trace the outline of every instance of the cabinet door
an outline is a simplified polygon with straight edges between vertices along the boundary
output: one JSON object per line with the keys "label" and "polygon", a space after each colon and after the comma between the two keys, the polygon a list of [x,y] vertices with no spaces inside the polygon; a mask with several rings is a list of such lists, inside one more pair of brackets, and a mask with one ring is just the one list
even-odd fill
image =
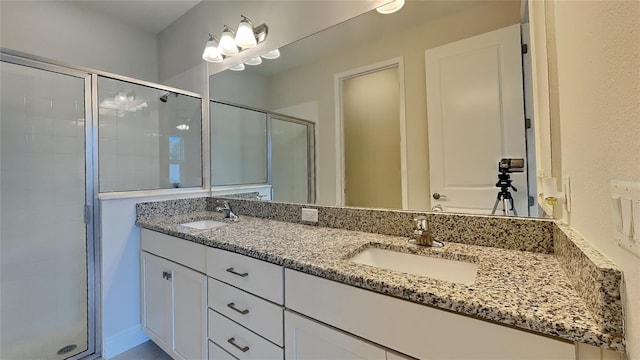
{"label": "cabinet door", "polygon": [[289,311],[285,311],[285,358],[289,360],[320,359],[350,359],[386,359],[386,354],[385,350],[347,334],[306,318],[300,316]]}
{"label": "cabinet door", "polygon": [[167,315],[171,313],[171,283],[169,275],[171,271],[170,267],[171,263],[158,257],[145,252],[141,252],[141,290],[142,328],[146,335],[150,337],[154,342],[167,351],[170,347],[172,336],[171,316]]}
{"label": "cabinet door", "polygon": [[172,265],[172,281],[173,287],[172,291],[173,303],[173,331],[174,337],[172,347],[173,354],[175,359],[194,360],[205,359],[207,345],[206,336],[207,282],[205,275],[174,263]]}

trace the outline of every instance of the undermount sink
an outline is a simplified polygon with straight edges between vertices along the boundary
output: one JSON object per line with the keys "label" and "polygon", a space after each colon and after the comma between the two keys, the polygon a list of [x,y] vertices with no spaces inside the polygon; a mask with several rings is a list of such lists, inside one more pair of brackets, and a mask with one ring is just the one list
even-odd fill
{"label": "undermount sink", "polygon": [[350,261],[360,264],[427,277],[439,280],[447,281],[467,285],[472,285],[475,281],[478,268],[477,264],[460,261],[424,256],[370,247],[352,257]]}
{"label": "undermount sink", "polygon": [[199,221],[179,224],[182,226],[188,227],[201,230],[207,230],[217,228],[228,224],[219,221],[209,220],[201,220]]}

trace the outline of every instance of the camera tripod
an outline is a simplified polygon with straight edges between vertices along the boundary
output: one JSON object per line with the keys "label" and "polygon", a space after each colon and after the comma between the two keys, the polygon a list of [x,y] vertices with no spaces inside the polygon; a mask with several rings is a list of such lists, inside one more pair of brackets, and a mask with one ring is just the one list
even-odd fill
{"label": "camera tripod", "polygon": [[517,189],[512,185],[512,181],[509,174],[505,172],[502,172],[498,174],[499,181],[495,185],[501,189],[498,192],[496,201],[495,201],[491,215],[495,214],[499,203],[502,202],[502,211],[504,216],[509,216],[509,211],[512,211],[512,216],[518,216],[517,211],[514,205],[513,198],[509,190],[510,188],[517,192]]}

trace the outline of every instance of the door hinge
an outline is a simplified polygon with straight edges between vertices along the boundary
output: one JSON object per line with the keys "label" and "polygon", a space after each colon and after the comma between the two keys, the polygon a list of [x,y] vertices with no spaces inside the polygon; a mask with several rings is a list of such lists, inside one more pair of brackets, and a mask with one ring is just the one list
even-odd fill
{"label": "door hinge", "polygon": [[527,118],[525,120],[525,127],[526,129],[530,129],[532,126],[531,119]]}
{"label": "door hinge", "polygon": [[91,207],[87,204],[85,204],[84,207],[84,215],[83,213],[84,219],[84,224],[89,224],[91,221]]}
{"label": "door hinge", "polygon": [[522,44],[522,54],[527,54],[528,52],[528,44]]}
{"label": "door hinge", "polygon": [[533,196],[529,196],[528,199],[528,205],[529,207],[534,206],[535,202],[535,198]]}

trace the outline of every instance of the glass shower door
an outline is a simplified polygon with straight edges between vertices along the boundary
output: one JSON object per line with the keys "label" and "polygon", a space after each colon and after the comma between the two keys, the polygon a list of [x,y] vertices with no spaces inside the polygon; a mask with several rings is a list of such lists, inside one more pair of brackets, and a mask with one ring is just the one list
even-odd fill
{"label": "glass shower door", "polygon": [[85,204],[92,204],[92,193],[87,191],[86,163],[85,139],[90,87],[90,77],[83,73],[2,55],[0,66],[0,220],[1,328],[0,359],[62,359],[89,354],[96,350],[91,339],[93,316],[92,280],[93,268],[92,222],[88,218],[85,225]]}

